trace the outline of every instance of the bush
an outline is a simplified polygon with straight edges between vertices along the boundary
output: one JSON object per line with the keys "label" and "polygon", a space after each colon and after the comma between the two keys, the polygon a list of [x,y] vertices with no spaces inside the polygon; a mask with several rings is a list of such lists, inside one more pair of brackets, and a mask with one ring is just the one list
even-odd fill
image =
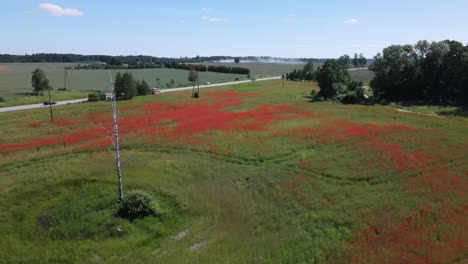
{"label": "bush", "polygon": [[152,197],[152,196],[143,191],[137,190],[129,192],[121,203],[118,211],[118,215],[123,218],[131,220],[144,218],[148,216],[154,216],[158,215],[158,206],[156,202]]}
{"label": "bush", "polygon": [[103,92],[99,92],[98,95],[100,101],[105,101],[107,98],[106,94]]}
{"label": "bush", "polygon": [[89,93],[88,96],[88,101],[90,102],[94,102],[99,101],[100,98],[98,93]]}
{"label": "bush", "polygon": [[194,98],[199,98],[200,97],[198,92],[195,92],[194,94]]}
{"label": "bush", "polygon": [[0,102],[5,102],[5,99],[2,97],[0,97]]}
{"label": "bush", "polygon": [[58,91],[67,91],[67,88],[58,88]]}

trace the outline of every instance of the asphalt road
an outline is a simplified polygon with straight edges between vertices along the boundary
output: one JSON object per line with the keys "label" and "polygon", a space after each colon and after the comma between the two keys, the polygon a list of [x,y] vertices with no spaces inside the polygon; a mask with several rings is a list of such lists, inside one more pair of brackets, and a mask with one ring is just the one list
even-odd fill
{"label": "asphalt road", "polygon": [[[48,105],[38,104],[32,104],[28,105],[23,105],[10,107],[6,107],[0,108],[0,113],[5,112],[9,112],[16,111],[33,109],[40,108],[49,107]],[[200,89],[205,88],[219,87],[229,85],[234,85],[252,82],[250,79],[245,81],[237,81],[231,82],[221,83],[206,85],[200,85]],[[87,102],[87,97],[82,99],[70,100],[57,102],[53,107],[57,106]],[[191,85],[190,87],[186,87],[167,89],[161,89],[161,93],[175,92],[179,91],[190,90],[194,88]],[[272,77],[268,78],[256,79],[256,81],[266,81],[270,80],[281,79],[281,75],[277,77]]]}

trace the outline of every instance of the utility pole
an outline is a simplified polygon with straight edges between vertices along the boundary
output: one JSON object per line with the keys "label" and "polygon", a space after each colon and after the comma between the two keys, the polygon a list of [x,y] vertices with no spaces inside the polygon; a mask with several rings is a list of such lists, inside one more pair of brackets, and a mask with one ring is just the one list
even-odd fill
{"label": "utility pole", "polygon": [[200,96],[200,92],[199,77],[199,72],[197,68],[197,79],[198,93],[199,98]]}
{"label": "utility pole", "polygon": [[50,113],[51,123],[53,123],[53,117],[52,104],[50,90],[50,88],[48,88],[49,103]]}
{"label": "utility pole", "polygon": [[282,78],[282,80],[283,90],[285,86],[285,74],[283,72]]}
{"label": "utility pole", "polygon": [[117,201],[122,202],[124,198],[123,192],[122,177],[120,150],[119,136],[118,127],[118,121],[116,105],[116,98],[114,85],[112,80],[110,70],[109,73],[109,83],[110,87],[109,87],[111,94],[111,102],[113,122],[114,138],[114,145],[116,152],[115,157],[116,167],[118,179],[118,193],[119,197]]}

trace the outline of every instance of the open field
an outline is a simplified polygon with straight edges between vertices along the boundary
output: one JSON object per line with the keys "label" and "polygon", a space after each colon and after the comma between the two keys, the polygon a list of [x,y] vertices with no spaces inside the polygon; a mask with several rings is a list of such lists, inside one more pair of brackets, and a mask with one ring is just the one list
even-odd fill
{"label": "open field", "polygon": [[[111,121],[108,102],[92,103],[55,108],[56,123],[50,125],[47,109],[0,114],[0,234],[0,260],[7,262],[43,263],[47,262],[72,263],[190,263],[465,263],[468,222],[467,214],[468,138],[466,121],[403,113],[381,106],[343,105],[332,103],[310,103],[307,96],[315,87],[313,83],[286,82],[286,90],[280,81],[254,83],[202,91],[200,99],[190,99],[190,91],[143,97],[119,103],[124,163],[124,190],[145,189],[160,200],[162,216],[132,222],[114,217],[117,195],[113,155],[109,150]],[[123,234],[116,233],[117,226],[123,230]]]}
{"label": "open field", "polygon": [[[233,67],[240,67],[249,68],[251,72],[252,77],[256,77],[258,78],[270,76],[280,76],[284,73],[292,72],[295,69],[302,69],[305,64],[291,64],[269,63],[241,63],[237,64],[231,63],[202,63],[205,65],[223,65]],[[351,70],[350,73],[353,79],[357,81],[362,81],[366,83],[370,82],[373,77],[373,73],[367,69],[360,69],[358,70]],[[314,69],[324,64],[321,62],[314,62]]]}
{"label": "open field", "polygon": [[374,76],[374,73],[367,69],[360,69],[356,70],[351,70],[349,71],[351,76],[353,80],[357,81],[361,81],[367,84],[371,81]]}
{"label": "open field", "polygon": [[[13,63],[9,64],[0,64],[0,96],[7,100],[30,94],[33,90],[30,83],[31,77],[31,72],[38,67],[44,70],[53,88],[57,89],[65,87],[64,78],[64,67],[69,66],[76,66],[76,63],[72,64],[62,63]],[[160,69],[113,70],[112,71],[114,77],[117,71],[127,71],[133,73],[136,80],[146,80],[152,87],[157,85],[156,79],[159,78],[160,82],[162,88],[166,88],[166,84],[173,79],[175,83],[176,87],[180,87],[190,85],[187,79],[188,75],[188,71],[184,70],[160,68]],[[84,91],[107,90],[109,76],[107,70],[68,70],[69,89],[77,91]],[[247,79],[245,75],[228,74],[207,72],[201,72],[199,76],[201,84],[207,82],[216,83],[233,81],[237,78],[241,79]]]}

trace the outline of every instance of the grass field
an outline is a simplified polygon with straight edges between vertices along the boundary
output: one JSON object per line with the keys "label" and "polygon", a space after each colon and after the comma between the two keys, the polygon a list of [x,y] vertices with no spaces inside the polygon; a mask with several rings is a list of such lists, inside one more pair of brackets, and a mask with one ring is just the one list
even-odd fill
{"label": "grass field", "polygon": [[[316,87],[312,83],[287,82],[284,90],[280,80],[203,90],[200,99],[190,99],[191,91],[136,98],[131,101],[119,102],[121,135],[123,142],[124,190],[143,189],[157,197],[162,209],[162,216],[130,222],[113,216],[116,207],[117,191],[113,154],[109,149],[111,123],[108,103],[103,102],[55,107],[55,124],[50,125],[46,109],[0,114],[0,236],[0,259],[6,263],[307,263],[321,262],[342,263],[465,263],[468,237],[467,200],[468,145],[467,122],[399,112],[382,106],[343,105],[332,103],[310,103],[307,95]],[[123,230],[123,234],[116,233],[117,226]]]}

